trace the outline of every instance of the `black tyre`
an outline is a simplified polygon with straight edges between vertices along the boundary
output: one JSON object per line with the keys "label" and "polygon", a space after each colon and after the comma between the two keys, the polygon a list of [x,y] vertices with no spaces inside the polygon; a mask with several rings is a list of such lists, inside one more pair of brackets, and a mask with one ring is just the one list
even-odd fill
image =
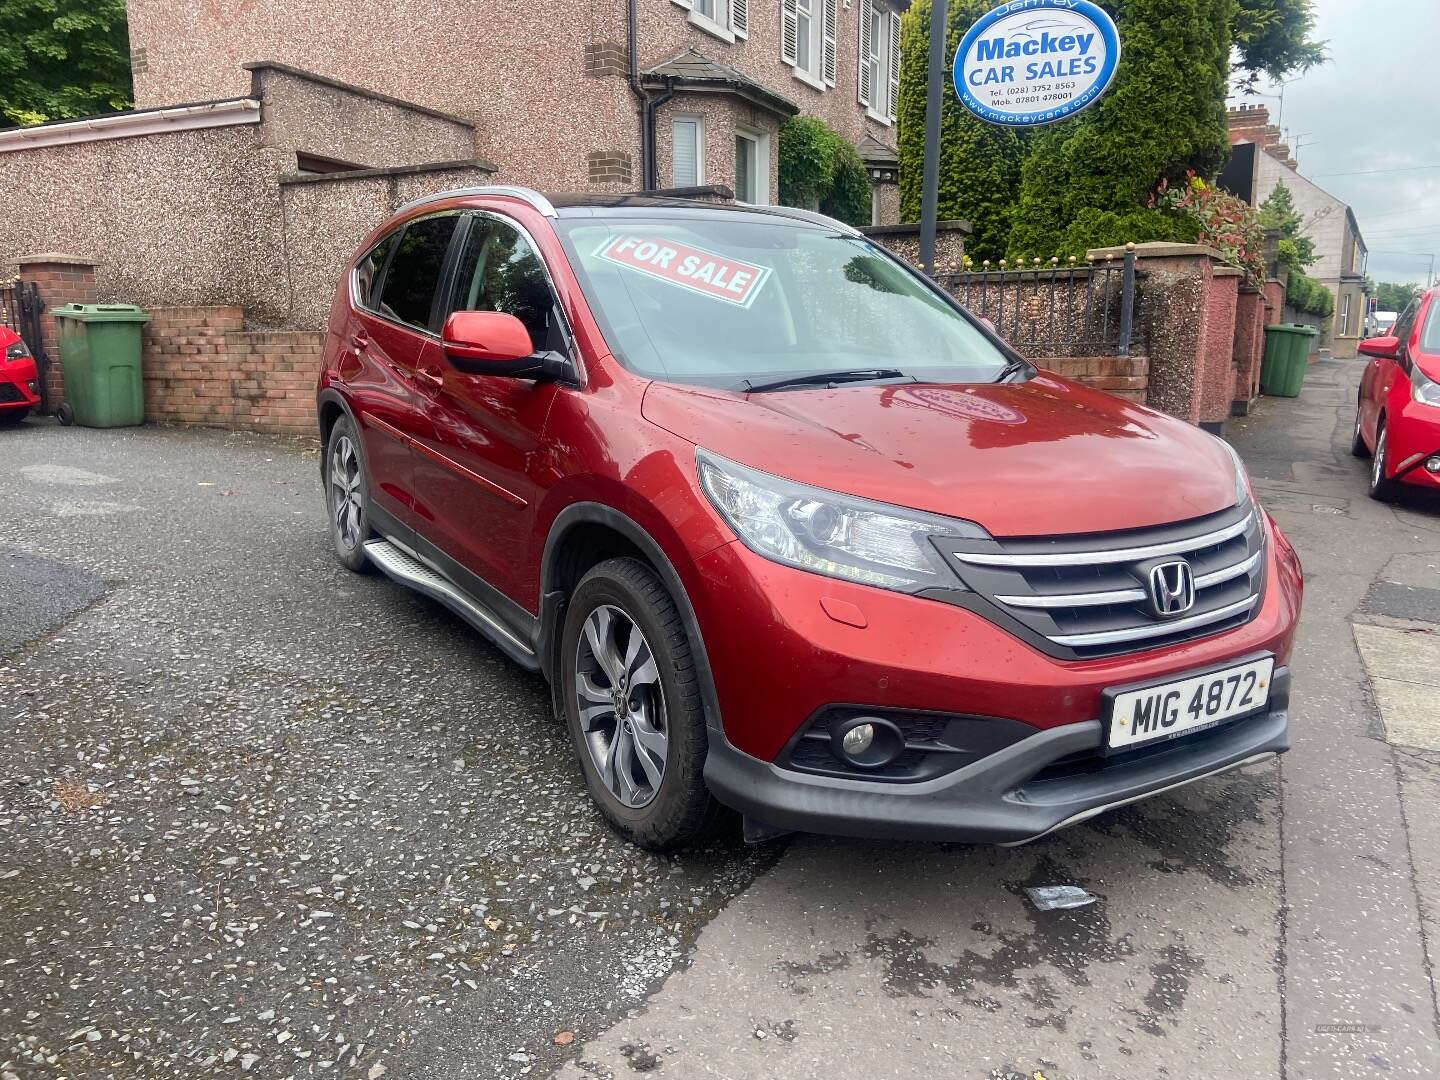
{"label": "black tyre", "polygon": [[1370,451],[1364,440],[1361,428],[1361,411],[1359,402],[1357,398],[1356,414],[1352,436],[1351,453],[1355,456],[1361,458],[1369,456]]}
{"label": "black tyre", "polygon": [[23,421],[30,413],[29,407],[22,409],[12,409],[0,410],[0,425],[17,425]]}
{"label": "black tyre", "polygon": [[369,562],[363,545],[372,535],[368,515],[368,480],[361,446],[355,426],[349,416],[342,416],[332,428],[326,447],[324,482],[330,534],[336,557],[340,564],[353,572],[372,572],[373,568]]}
{"label": "black tyre", "polygon": [[1382,416],[1377,422],[1376,439],[1368,490],[1370,497],[1383,502],[1389,502],[1394,496],[1397,484],[1386,475],[1388,468],[1388,436],[1386,424]]}
{"label": "black tyre", "polygon": [[56,409],[55,416],[59,423],[63,426],[71,426],[74,422],[74,413],[73,408],[68,402],[64,402]]}
{"label": "black tyre", "polygon": [[674,600],[652,569],[634,558],[619,558],[600,563],[584,576],[568,602],[561,644],[558,675],[565,718],[591,795],[614,828],[627,839],[652,851],[680,849],[711,834],[723,817],[702,780],[708,735],[690,642]]}

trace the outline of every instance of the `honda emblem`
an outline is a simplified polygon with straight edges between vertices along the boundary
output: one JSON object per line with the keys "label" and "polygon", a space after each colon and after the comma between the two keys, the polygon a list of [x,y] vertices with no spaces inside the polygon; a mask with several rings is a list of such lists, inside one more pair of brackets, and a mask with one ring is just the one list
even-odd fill
{"label": "honda emblem", "polygon": [[1153,566],[1149,573],[1148,589],[1150,602],[1155,614],[1160,617],[1172,617],[1186,612],[1193,606],[1195,599],[1195,588],[1193,574],[1190,564],[1182,559]]}

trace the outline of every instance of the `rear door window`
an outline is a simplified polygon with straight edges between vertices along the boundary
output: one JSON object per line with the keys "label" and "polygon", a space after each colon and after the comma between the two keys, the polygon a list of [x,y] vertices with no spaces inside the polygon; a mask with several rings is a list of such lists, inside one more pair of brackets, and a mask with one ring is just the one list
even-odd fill
{"label": "rear door window", "polygon": [[434,331],[439,328],[434,325],[435,299],[449,246],[460,218],[455,214],[418,219],[407,227],[400,239],[383,278],[379,305],[375,309],[381,315],[420,330]]}
{"label": "rear door window", "polygon": [[371,249],[369,253],[360,260],[356,268],[356,298],[361,307],[376,311],[380,301],[379,289],[380,279],[388,259],[400,237],[402,230],[394,230]]}

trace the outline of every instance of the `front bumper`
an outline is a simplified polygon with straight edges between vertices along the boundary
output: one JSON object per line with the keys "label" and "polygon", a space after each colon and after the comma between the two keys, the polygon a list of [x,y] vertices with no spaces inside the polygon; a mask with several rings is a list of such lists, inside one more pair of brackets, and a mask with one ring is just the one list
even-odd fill
{"label": "front bumper", "polygon": [[[1288,750],[1289,670],[1276,669],[1267,712],[1231,722],[1225,726],[1114,761],[1087,754],[1100,749],[1104,738],[1101,720],[1093,719],[1044,730],[963,768],[926,782],[911,784],[880,783],[818,776],[789,770],[747,755],[713,732],[704,775],[711,792],[721,802],[772,829],[877,838],[1010,844],[1024,843],[1097,814],[1243,765],[1264,761]],[[1050,778],[1038,776],[1057,762],[1074,756],[1077,765]]]}
{"label": "front bumper", "polygon": [[1387,421],[1388,457],[1396,481],[1432,490],[1440,490],[1440,474],[1429,473],[1424,467],[1424,461],[1431,456],[1440,455],[1440,408],[1413,401],[1410,397],[1407,383],[1404,401],[1399,409],[1392,410]]}

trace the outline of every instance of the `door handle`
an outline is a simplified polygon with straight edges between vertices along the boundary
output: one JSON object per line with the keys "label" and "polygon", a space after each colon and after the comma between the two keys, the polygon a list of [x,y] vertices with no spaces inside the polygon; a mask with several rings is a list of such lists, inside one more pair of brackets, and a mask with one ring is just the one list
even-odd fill
{"label": "door handle", "polygon": [[439,389],[443,387],[444,383],[443,371],[438,366],[432,365],[426,365],[417,368],[415,374],[421,382],[433,388]]}
{"label": "door handle", "polygon": [[362,351],[368,348],[369,340],[368,336],[363,332],[352,334],[351,339],[352,346],[358,351]]}

